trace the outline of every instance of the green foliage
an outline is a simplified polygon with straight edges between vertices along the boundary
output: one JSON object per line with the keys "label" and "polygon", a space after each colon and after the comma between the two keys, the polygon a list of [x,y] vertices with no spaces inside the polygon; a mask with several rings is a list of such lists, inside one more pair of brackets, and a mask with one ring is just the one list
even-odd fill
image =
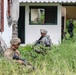
{"label": "green foliage", "polygon": [[[28,71],[27,67],[11,61],[9,60],[3,59],[5,58],[0,58],[0,75],[76,75],[76,31],[74,31],[74,37],[70,39],[67,35],[67,40],[63,39],[62,43],[56,46],[57,45],[53,45],[52,48],[48,48],[41,45],[35,47],[31,44],[29,44],[25,46],[21,46],[19,49],[19,50],[21,53],[21,57],[32,63],[32,64],[36,69],[36,70],[29,73],[26,71]],[[42,50],[40,49],[45,50],[46,50],[46,51],[45,55],[39,54],[34,51],[35,49]]]}
{"label": "green foliage", "polygon": [[40,19],[39,18],[39,23],[42,23],[43,24],[45,19],[45,15],[46,14],[42,13]]}
{"label": "green foliage", "polygon": [[68,28],[68,26],[69,20],[66,20],[66,28]]}
{"label": "green foliage", "polygon": [[[66,20],[66,29],[68,27],[69,21],[70,20]],[[74,27],[76,27],[76,21],[75,20],[73,21]]]}

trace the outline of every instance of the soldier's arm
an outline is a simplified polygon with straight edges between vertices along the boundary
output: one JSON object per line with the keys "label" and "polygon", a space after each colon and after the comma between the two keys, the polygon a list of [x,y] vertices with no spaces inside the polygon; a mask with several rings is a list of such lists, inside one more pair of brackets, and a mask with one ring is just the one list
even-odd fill
{"label": "soldier's arm", "polygon": [[20,56],[20,52],[17,50],[16,49],[15,54],[18,56]]}
{"label": "soldier's arm", "polygon": [[8,59],[14,59],[12,58],[13,56],[13,51],[9,49],[7,49],[4,53],[4,57]]}

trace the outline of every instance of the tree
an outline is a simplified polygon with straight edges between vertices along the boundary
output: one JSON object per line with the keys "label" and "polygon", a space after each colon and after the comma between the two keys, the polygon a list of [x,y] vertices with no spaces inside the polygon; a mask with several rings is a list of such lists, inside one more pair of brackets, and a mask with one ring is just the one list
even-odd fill
{"label": "tree", "polygon": [[[8,18],[7,16],[8,20],[8,24],[12,25],[12,38],[17,37],[18,37],[18,24],[19,12],[19,0],[8,0]],[[10,7],[9,8],[9,6],[10,6]]]}

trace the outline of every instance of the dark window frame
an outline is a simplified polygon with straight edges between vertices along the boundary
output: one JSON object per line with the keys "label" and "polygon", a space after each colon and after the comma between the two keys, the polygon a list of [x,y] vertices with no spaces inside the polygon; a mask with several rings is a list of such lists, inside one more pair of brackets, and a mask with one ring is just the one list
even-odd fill
{"label": "dark window frame", "polygon": [[8,16],[10,16],[10,0],[8,0]]}
{"label": "dark window frame", "polygon": [[0,10],[1,14],[0,12],[1,16],[1,23],[0,24],[1,24],[0,28],[0,32],[3,32],[4,30],[4,0],[2,0],[0,1],[1,3],[0,7],[2,8]]}
{"label": "dark window frame", "polygon": [[[56,6],[29,6],[29,25],[57,25],[57,20],[58,16],[57,16],[58,11],[58,7]],[[44,9],[50,8],[48,9],[52,8],[56,8],[54,9],[56,12],[57,13],[53,13],[56,15],[56,19],[54,15],[55,23],[43,23],[45,24],[39,23],[31,23],[31,9],[39,9],[37,8],[41,9],[39,8]],[[52,9],[52,11],[53,11],[53,10]]]}

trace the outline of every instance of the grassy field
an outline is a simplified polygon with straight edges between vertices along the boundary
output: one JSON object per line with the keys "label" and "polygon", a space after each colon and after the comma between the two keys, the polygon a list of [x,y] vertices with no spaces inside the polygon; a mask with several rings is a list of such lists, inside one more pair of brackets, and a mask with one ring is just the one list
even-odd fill
{"label": "grassy field", "polygon": [[0,75],[76,75],[76,33],[75,33],[76,31],[74,31],[74,36],[71,40],[68,36],[70,35],[67,33],[67,40],[64,39],[62,42],[62,44],[60,44],[57,46],[53,45],[51,49],[47,48],[43,48],[48,51],[47,52],[45,55],[39,54],[37,54],[37,53],[33,51],[32,46],[31,44],[30,46],[30,44],[23,47],[20,47],[19,50],[21,53],[21,57],[32,63],[32,65],[37,69],[31,72],[28,72],[28,67],[26,67],[17,63],[15,63],[11,61],[6,60],[3,58],[0,59]]}

